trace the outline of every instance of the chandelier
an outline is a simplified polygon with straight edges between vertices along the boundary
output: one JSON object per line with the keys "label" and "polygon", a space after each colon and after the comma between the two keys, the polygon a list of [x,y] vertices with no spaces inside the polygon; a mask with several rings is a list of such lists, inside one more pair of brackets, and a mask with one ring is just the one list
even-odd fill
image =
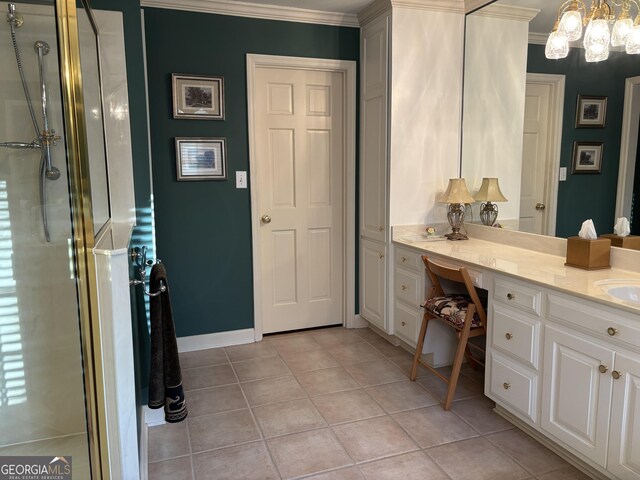
{"label": "chandelier", "polygon": [[[588,13],[585,4],[582,0],[566,0],[558,10],[557,19],[546,43],[545,54],[547,59],[559,59],[567,57],[569,50],[569,42],[579,40],[585,28],[583,43],[585,50],[585,61],[590,62],[595,62],[607,60],[610,47],[624,47],[627,54],[640,54],[640,8],[636,0],[624,0],[607,2],[607,0],[592,0],[591,8]],[[630,14],[632,6],[636,13],[634,21]],[[614,26],[610,32],[610,25]]]}

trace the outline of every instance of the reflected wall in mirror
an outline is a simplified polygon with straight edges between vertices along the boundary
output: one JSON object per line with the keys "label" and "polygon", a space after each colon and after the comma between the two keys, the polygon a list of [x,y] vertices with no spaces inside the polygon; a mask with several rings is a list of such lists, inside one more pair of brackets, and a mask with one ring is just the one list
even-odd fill
{"label": "reflected wall in mirror", "polygon": [[[502,226],[531,232],[565,237],[576,235],[584,219],[593,218],[598,234],[611,233],[617,216],[632,218],[632,234],[640,234],[640,212],[636,204],[636,214],[632,216],[632,200],[640,195],[640,161],[636,162],[640,112],[640,56],[612,50],[608,60],[597,63],[586,63],[583,48],[572,46],[566,59],[546,60],[544,45],[556,19],[560,0],[499,0],[467,16],[466,31],[462,158],[461,171],[473,195],[479,188],[483,177],[497,177],[508,202],[501,204],[498,221]],[[604,144],[601,173],[592,175],[571,174],[574,142],[600,142]],[[608,97],[605,128],[575,128],[578,95]],[[473,204],[474,213],[479,211],[479,204]],[[560,179],[563,169],[567,180]]]}

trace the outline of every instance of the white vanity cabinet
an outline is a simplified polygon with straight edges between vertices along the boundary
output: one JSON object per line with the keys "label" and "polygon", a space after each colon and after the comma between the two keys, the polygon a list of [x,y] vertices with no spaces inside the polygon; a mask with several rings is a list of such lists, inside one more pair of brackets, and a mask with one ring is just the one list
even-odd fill
{"label": "white vanity cabinet", "polygon": [[363,317],[383,330],[387,330],[386,300],[387,276],[386,261],[386,254],[387,248],[384,244],[374,241],[362,238],[360,252],[360,266],[361,270],[360,285],[360,310]]}
{"label": "white vanity cabinet", "polygon": [[394,333],[412,347],[416,346],[423,315],[422,305],[425,299],[425,268],[419,252],[395,246],[394,251],[394,284],[393,307]]}

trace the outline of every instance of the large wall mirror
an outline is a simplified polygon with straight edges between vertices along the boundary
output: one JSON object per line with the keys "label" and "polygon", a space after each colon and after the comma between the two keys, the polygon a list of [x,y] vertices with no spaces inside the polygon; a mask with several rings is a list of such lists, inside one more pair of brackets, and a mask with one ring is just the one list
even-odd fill
{"label": "large wall mirror", "polygon": [[[632,221],[632,233],[640,234],[640,160],[636,162],[640,121],[640,55],[629,55],[623,49],[611,51],[606,61],[587,63],[581,40],[572,45],[566,59],[548,60],[545,55],[545,45],[563,1],[557,0],[499,0],[467,15],[461,171],[473,195],[480,187],[483,177],[497,177],[507,202],[499,203],[498,223],[505,227],[536,233],[564,237],[576,235],[584,219],[593,219],[599,234],[611,233],[617,216],[625,216]],[[479,204],[472,207],[477,221]],[[636,201],[635,216],[632,211],[634,192]],[[634,18],[637,13],[633,5],[630,12]],[[588,12],[591,1],[585,0]]]}

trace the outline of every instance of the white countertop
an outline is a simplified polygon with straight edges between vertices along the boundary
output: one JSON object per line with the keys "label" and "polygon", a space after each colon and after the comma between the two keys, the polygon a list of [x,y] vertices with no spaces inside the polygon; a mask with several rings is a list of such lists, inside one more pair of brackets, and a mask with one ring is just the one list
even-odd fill
{"label": "white countertop", "polygon": [[394,236],[394,244],[407,247],[426,253],[431,253],[451,258],[469,266],[511,276],[515,278],[536,283],[542,286],[595,301],[605,305],[618,308],[640,315],[640,306],[618,300],[610,296],[594,283],[598,281],[612,279],[620,279],[640,281],[640,272],[616,268],[589,271],[565,266],[565,257],[543,253],[494,242],[472,238],[464,241],[421,241],[419,237]]}

